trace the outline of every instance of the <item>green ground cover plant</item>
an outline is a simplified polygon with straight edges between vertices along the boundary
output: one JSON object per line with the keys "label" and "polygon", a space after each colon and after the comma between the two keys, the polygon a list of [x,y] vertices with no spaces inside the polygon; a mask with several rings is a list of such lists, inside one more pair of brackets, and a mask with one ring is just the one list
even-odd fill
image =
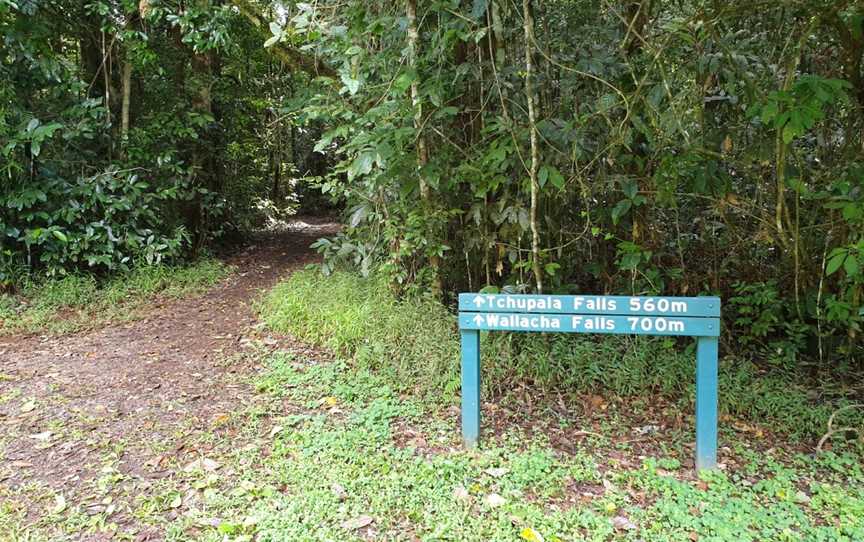
{"label": "green ground cover plant", "polygon": [[[458,412],[443,387],[419,394],[410,378],[430,378],[423,366],[445,361],[423,356],[423,344],[449,345],[446,309],[422,301],[398,300],[388,291],[347,273],[326,278],[304,271],[275,289],[260,306],[261,316],[278,330],[295,329],[332,350],[316,350],[260,336],[223,363],[249,362],[262,369],[243,378],[251,391],[243,405],[203,426],[191,419],[173,433],[183,447],[157,441],[147,444],[163,457],[142,474],[125,471],[125,442],[104,441],[100,477],[89,482],[98,497],[80,503],[37,480],[14,489],[0,488],[0,534],[12,542],[103,539],[132,540],[145,534],[173,542],[229,542],[417,540],[565,542],[576,541],[797,541],[854,542],[864,538],[864,446],[840,438],[830,451],[814,454],[774,431],[768,441],[741,427],[737,415],[721,423],[721,469],[696,475],[691,467],[693,433],[686,399],[669,400],[652,384],[627,389],[623,376],[589,392],[603,396],[603,407],[562,414],[555,410],[553,379],[528,381],[535,403],[529,410],[516,392],[491,396],[497,407],[486,410],[490,427],[479,450],[464,450],[460,442]],[[597,364],[640,363],[623,346],[603,341],[593,346]],[[643,434],[644,412],[667,420],[678,412],[686,420],[654,434]],[[533,378],[526,358],[514,363],[523,373],[489,373],[499,386]],[[499,342],[488,340],[491,355],[512,352],[538,355],[504,334]],[[363,315],[369,302],[376,304],[379,321],[327,320],[329,311]],[[383,344],[400,339],[415,348],[396,365]],[[280,304],[300,286],[323,302]],[[442,321],[424,336],[423,321],[435,313]],[[572,350],[586,356],[593,351],[587,342]],[[135,527],[117,521],[120,515],[135,518]],[[394,322],[402,310],[415,323]],[[635,350],[672,347],[648,343]],[[289,312],[287,306],[307,308],[307,312]],[[321,332],[316,317],[331,327]],[[46,513],[27,516],[34,506]],[[374,323],[383,330],[370,335]]]}
{"label": "green ground cover plant", "polygon": [[[297,273],[275,288],[262,304],[262,318],[272,327],[354,359],[359,365],[389,375],[395,387],[444,404],[455,402],[459,384],[459,339],[454,316],[441,304],[430,298],[398,298],[381,276],[364,277],[348,272],[336,272],[327,277],[312,269]],[[621,337],[602,337],[559,334],[485,334],[482,341],[486,393],[504,397],[515,383],[530,383],[539,395],[548,392],[571,394],[603,392],[623,397],[651,397],[659,394],[675,402],[683,410],[692,411],[694,392],[694,355],[691,341]],[[776,428],[797,441],[814,442],[825,432],[829,417],[837,409],[850,403],[857,386],[855,374],[831,380],[832,385],[822,385],[811,376],[783,367],[764,368],[755,360],[725,355],[720,364],[720,406],[723,413],[751,422]],[[851,426],[862,427],[861,412],[851,409],[845,413]]]}
{"label": "green ground cover plant", "polygon": [[227,274],[228,266],[214,259],[202,259],[192,264],[181,266],[155,265],[138,267],[124,273],[116,274],[101,281],[91,274],[74,274],[59,278],[24,278],[18,294],[0,294],[0,334],[18,332],[64,332],[111,321],[121,321],[134,316],[134,309],[139,308],[155,296],[176,297],[203,292]]}
{"label": "green ground cover plant", "polygon": [[[233,416],[230,424],[240,432],[207,431],[188,445],[207,450],[206,458],[219,468],[170,466],[171,475],[148,485],[134,500],[134,516],[172,542],[260,542],[329,540],[590,541],[816,541],[853,542],[864,538],[864,474],[859,453],[847,448],[815,457],[777,449],[755,450],[744,438],[728,441],[724,469],[696,477],[680,461],[688,435],[662,435],[671,444],[668,453],[640,457],[615,417],[603,414],[601,431],[579,442],[575,450],[560,451],[540,431],[529,434],[516,425],[489,439],[481,450],[465,451],[460,447],[456,417],[421,399],[401,396],[388,378],[347,361],[321,361],[283,351],[265,355],[266,370],[251,381],[259,393],[255,402]],[[114,532],[109,518],[91,517],[77,505],[59,507],[57,493],[33,486],[5,496],[0,507],[0,528],[10,542],[55,541]],[[24,497],[50,505],[52,512],[27,525],[14,503]]]}
{"label": "green ground cover plant", "polygon": [[859,455],[848,449],[815,457],[794,453],[757,450],[741,439],[730,442],[726,469],[696,476],[681,463],[683,444],[691,435],[662,436],[673,441],[667,454],[639,458],[619,423],[607,422],[599,433],[580,442],[576,450],[561,452],[539,431],[530,435],[516,425],[493,437],[477,452],[460,448],[456,417],[428,402],[400,395],[389,378],[346,361],[321,362],[280,351],[268,357],[266,371],[253,381],[262,396],[257,406],[239,415],[235,422],[244,427],[243,447],[231,446],[237,439],[214,439],[222,468],[214,473],[202,469],[179,474],[159,496],[141,502],[142,511],[165,512],[178,495],[191,502],[187,488],[200,497],[173,520],[157,523],[171,541],[389,540],[638,541],[855,541],[864,537],[864,476]]}

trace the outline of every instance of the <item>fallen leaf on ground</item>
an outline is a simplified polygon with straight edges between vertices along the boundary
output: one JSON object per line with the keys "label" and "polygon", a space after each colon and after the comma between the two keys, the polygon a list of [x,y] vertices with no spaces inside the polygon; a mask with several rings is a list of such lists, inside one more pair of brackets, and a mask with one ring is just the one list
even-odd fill
{"label": "fallen leaf on ground", "polygon": [[52,435],[52,431],[45,431],[43,432],[30,435],[29,434],[29,438],[35,439],[37,440],[46,441],[50,439]]}
{"label": "fallen leaf on ground", "polygon": [[487,505],[494,508],[506,504],[507,500],[495,493],[491,493],[486,496],[485,501]]}
{"label": "fallen leaf on ground", "polygon": [[627,518],[623,516],[616,516],[611,520],[613,527],[619,530],[633,530],[637,528],[635,524]]}
{"label": "fallen leaf on ground", "polygon": [[530,527],[527,527],[522,529],[520,533],[520,537],[527,541],[532,542],[544,542],[544,538],[540,534]]}
{"label": "fallen leaf on ground", "polygon": [[270,430],[269,437],[272,438],[277,434],[283,430],[283,427],[280,425],[276,425]]}
{"label": "fallen leaf on ground", "polygon": [[213,425],[218,427],[219,426],[223,425],[229,421],[230,421],[230,416],[227,414],[220,414],[215,417],[213,421]]}
{"label": "fallen leaf on ground", "polygon": [[356,530],[367,526],[371,524],[375,519],[370,516],[366,515],[363,515],[344,521],[341,525],[342,528],[346,530]]}
{"label": "fallen leaf on ground", "polygon": [[55,505],[52,509],[52,514],[60,514],[66,509],[67,505],[65,498],[62,494],[55,495]]}
{"label": "fallen leaf on ground", "polygon": [[342,485],[338,483],[331,484],[331,490],[333,493],[340,501],[344,501],[348,497],[348,493]]}
{"label": "fallen leaf on ground", "polygon": [[19,410],[23,413],[27,413],[33,411],[36,407],[36,403],[35,401],[31,399],[23,404]]}
{"label": "fallen leaf on ground", "polygon": [[493,477],[498,478],[502,477],[507,474],[509,470],[505,468],[490,468],[483,471],[487,474]]}
{"label": "fallen leaf on ground", "polygon": [[179,508],[182,504],[182,498],[179,494],[172,499],[172,500],[169,505],[170,507],[174,509]]}
{"label": "fallen leaf on ground", "polygon": [[212,472],[220,468],[222,466],[217,462],[207,458],[200,458],[188,464],[183,468],[184,472],[191,472],[197,470],[202,470],[206,472]]}

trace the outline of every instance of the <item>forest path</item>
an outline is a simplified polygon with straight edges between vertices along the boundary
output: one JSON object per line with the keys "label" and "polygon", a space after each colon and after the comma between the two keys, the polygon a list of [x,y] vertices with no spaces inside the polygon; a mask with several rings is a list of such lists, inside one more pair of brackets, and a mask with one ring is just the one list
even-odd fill
{"label": "forest path", "polygon": [[[53,513],[79,509],[82,521],[116,522],[120,532],[140,531],[135,540],[150,540],[147,530],[134,529],[136,498],[175,471],[171,469],[199,460],[206,454],[207,436],[228,423],[232,414],[249,405],[255,393],[245,377],[255,370],[256,351],[284,346],[286,340],[263,336],[253,309],[254,302],[281,278],[317,259],[309,245],[316,239],[334,232],[337,225],[312,219],[294,222],[288,230],[256,239],[255,243],[226,261],[235,268],[229,276],[202,296],[168,300],[156,300],[140,320],[78,334],[59,336],[0,337],[0,501],[15,502],[28,522],[35,526]],[[302,349],[296,343],[286,348]]]}

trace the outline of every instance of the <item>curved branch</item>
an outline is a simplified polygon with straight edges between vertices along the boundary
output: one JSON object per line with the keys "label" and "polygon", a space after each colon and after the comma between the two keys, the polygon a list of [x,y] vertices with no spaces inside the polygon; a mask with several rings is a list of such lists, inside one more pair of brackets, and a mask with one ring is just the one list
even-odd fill
{"label": "curved branch", "polygon": [[[267,49],[286,65],[303,71],[314,77],[321,76],[336,78],[337,73],[333,68],[319,60],[316,56],[305,53],[281,43],[277,43]],[[231,4],[238,9],[240,13],[258,29],[266,28],[264,22],[266,18],[260,13],[258,9],[247,0],[230,0]]]}

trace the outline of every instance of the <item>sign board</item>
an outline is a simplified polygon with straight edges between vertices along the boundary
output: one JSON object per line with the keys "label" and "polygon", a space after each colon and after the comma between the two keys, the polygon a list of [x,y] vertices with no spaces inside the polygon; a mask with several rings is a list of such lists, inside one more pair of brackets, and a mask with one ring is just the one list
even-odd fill
{"label": "sign board", "polygon": [[480,331],[561,332],[679,336],[697,337],[696,386],[696,469],[708,469],[716,467],[717,431],[717,374],[721,303],[719,298],[713,297],[581,296],[486,294],[480,293],[461,293],[459,297],[459,323],[462,353],[462,427],[464,444],[470,448],[478,443],[480,431],[480,368],[479,349]]}

